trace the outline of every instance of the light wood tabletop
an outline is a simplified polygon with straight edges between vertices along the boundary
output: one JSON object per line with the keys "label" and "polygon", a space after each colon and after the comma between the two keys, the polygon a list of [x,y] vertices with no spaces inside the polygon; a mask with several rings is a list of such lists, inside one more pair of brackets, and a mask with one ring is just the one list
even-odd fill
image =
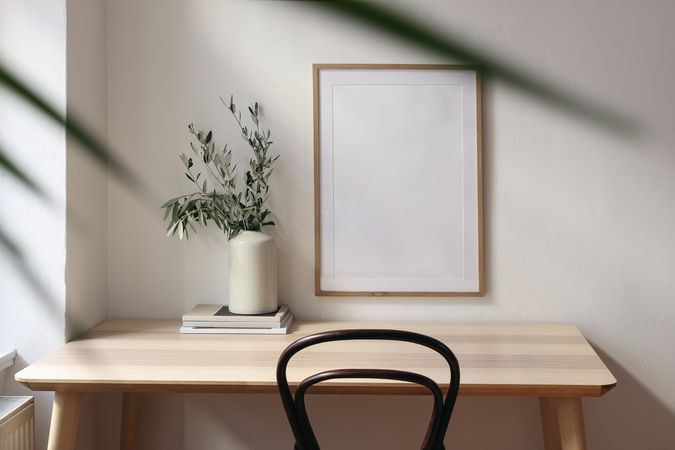
{"label": "light wood tabletop", "polygon": [[[125,428],[122,438],[122,448],[133,448],[135,440],[127,428],[137,429],[138,393],[182,392],[186,393],[277,392],[275,373],[278,356],[290,343],[303,336],[325,330],[359,328],[387,328],[414,331],[437,338],[446,344],[455,352],[461,367],[460,395],[517,396],[539,396],[547,449],[581,450],[586,448],[580,397],[602,395],[616,384],[616,380],[578,329],[574,325],[554,324],[472,324],[455,323],[433,324],[348,322],[295,322],[288,335],[180,335],[178,321],[117,320],[105,322],[16,374],[16,379],[34,390],[57,391],[49,450],[71,450],[72,421],[77,422],[82,392],[120,391],[125,393]],[[438,355],[421,347],[401,342],[350,342],[325,343],[301,352],[289,366],[288,379],[292,386],[313,373],[332,368],[394,368],[414,371],[428,376],[446,388],[450,371]],[[317,386],[316,393],[415,394],[421,392],[419,388],[404,383],[378,380],[341,380]]]}

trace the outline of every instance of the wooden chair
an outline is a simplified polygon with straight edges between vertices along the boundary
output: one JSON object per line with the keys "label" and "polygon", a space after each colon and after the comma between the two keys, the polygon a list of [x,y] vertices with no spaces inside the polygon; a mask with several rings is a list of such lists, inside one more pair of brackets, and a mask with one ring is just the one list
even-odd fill
{"label": "wooden chair", "polygon": [[[295,440],[295,450],[318,450],[319,446],[308,417],[305,402],[305,394],[308,388],[320,382],[335,379],[355,378],[368,379],[384,379],[408,382],[423,386],[429,390],[433,396],[433,408],[429,425],[421,449],[426,450],[444,450],[443,442],[459,390],[460,370],[458,362],[453,352],[443,343],[431,337],[421,334],[407,331],[380,329],[353,329],[328,331],[306,336],[290,344],[280,356],[277,366],[277,382],[280,394]],[[327,342],[345,340],[385,340],[404,341],[424,346],[437,352],[447,361],[451,377],[445,400],[438,384],[430,378],[413,372],[385,369],[340,369],[323,371],[310,376],[301,381],[296,388],[294,397],[289,386],[286,373],[289,361],[298,352],[310,346]]]}

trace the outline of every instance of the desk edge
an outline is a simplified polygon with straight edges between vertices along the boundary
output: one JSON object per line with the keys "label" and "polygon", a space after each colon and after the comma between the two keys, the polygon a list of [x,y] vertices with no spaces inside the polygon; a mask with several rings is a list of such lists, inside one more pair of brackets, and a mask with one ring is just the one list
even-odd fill
{"label": "desk edge", "polygon": [[[18,381],[34,391],[104,392],[172,393],[278,393],[276,384],[264,383],[225,383],[219,384],[207,383],[201,384],[189,383],[132,383],[80,382],[40,382],[17,379]],[[591,386],[576,385],[572,386],[518,385],[484,385],[468,384],[460,386],[460,396],[506,396],[529,397],[600,397],[616,386],[615,382],[607,385]],[[429,393],[426,389],[415,385],[392,383],[385,385],[347,385],[335,383],[331,385],[316,386],[312,389],[312,393],[323,394],[386,395],[416,395]],[[441,385],[441,389],[447,389],[447,385]]]}

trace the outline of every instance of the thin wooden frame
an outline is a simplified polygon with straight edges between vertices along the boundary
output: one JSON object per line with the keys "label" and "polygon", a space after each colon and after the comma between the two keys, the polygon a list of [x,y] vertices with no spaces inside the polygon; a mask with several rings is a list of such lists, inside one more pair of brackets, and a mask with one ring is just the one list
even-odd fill
{"label": "thin wooden frame", "polygon": [[[314,186],[315,196],[314,200],[315,216],[315,295],[320,296],[395,296],[428,297],[483,296],[485,292],[483,242],[484,227],[483,222],[482,135],[480,74],[476,67],[463,65],[419,64],[313,64],[314,127]],[[392,70],[447,70],[470,71],[475,73],[476,95],[476,163],[477,239],[477,271],[478,285],[476,290],[458,291],[426,291],[397,290],[377,291],[355,290],[336,290],[322,289],[321,283],[322,269],[321,265],[322,257],[321,213],[322,209],[321,190],[321,132],[320,103],[320,71],[331,69]]]}

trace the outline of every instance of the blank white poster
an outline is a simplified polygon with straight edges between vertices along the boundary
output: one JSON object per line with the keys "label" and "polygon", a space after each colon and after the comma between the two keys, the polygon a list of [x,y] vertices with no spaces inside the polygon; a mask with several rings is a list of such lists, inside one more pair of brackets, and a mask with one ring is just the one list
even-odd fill
{"label": "blank white poster", "polygon": [[319,73],[319,85],[320,231],[320,292],[428,293],[479,292],[479,283],[477,92],[476,73],[470,70],[322,69]]}

